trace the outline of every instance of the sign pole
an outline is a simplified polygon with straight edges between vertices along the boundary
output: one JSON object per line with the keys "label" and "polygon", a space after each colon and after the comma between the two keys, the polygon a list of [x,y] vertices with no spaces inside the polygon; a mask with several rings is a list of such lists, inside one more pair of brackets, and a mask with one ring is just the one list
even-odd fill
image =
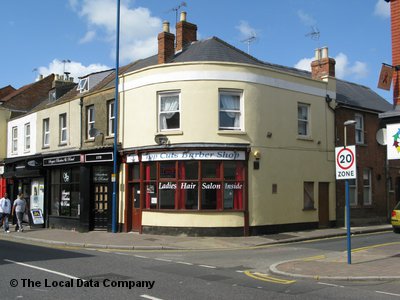
{"label": "sign pole", "polygon": [[345,188],[346,216],[347,237],[347,260],[348,264],[351,264],[351,234],[350,217],[349,188],[349,183],[347,178],[345,181]]}

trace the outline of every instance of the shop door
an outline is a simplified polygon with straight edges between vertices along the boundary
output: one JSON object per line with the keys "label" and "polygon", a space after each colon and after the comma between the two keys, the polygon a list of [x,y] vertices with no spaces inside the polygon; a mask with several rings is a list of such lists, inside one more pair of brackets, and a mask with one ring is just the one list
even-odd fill
{"label": "shop door", "polygon": [[319,228],[325,228],[329,227],[330,223],[329,220],[329,183],[327,183],[321,182],[323,183],[319,183],[319,190],[318,199],[319,206],[318,204],[319,224]]}
{"label": "shop door", "polygon": [[107,230],[108,216],[109,191],[108,184],[100,183],[95,183],[94,186],[94,230]]}
{"label": "shop door", "polygon": [[132,209],[132,230],[135,231],[141,232],[141,226],[142,212],[140,202],[140,184],[133,184],[131,187],[131,198],[133,202]]}

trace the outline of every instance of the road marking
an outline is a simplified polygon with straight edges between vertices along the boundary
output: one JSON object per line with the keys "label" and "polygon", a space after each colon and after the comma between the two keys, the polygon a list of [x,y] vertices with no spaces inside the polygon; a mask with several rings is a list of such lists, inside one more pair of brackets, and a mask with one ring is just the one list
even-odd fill
{"label": "road marking", "polygon": [[190,265],[194,265],[192,263],[180,261],[175,262],[179,264]]}
{"label": "road marking", "polygon": [[397,245],[400,244],[400,242],[392,242],[390,243],[378,244],[370,246],[363,247],[354,249],[353,248],[352,252],[359,252],[365,250],[381,247],[393,245]]}
{"label": "road marking", "polygon": [[19,265],[35,269],[50,273],[58,275],[64,277],[72,279],[86,281],[78,277],[77,277],[67,274],[55,271],[49,269],[43,268],[28,264],[11,260],[7,259],[4,259],[4,261],[13,263]]}
{"label": "road marking", "polygon": [[254,279],[255,279],[268,282],[280,284],[291,284],[296,282],[296,280],[286,280],[273,277],[269,276],[266,274],[264,274],[256,272],[252,273],[249,271],[244,271],[244,274]]}
{"label": "road marking", "polygon": [[326,283],[320,282],[318,282],[318,284],[323,285],[334,287],[337,287],[344,288],[344,286],[333,284]]}
{"label": "road marking", "polygon": [[149,257],[138,255],[134,255],[134,257],[141,258],[146,258],[146,259]]}
{"label": "road marking", "polygon": [[324,255],[317,255],[319,256],[314,256],[301,259],[303,261],[310,261],[324,259],[327,257]]}
{"label": "road marking", "polygon": [[215,266],[203,265],[198,265],[199,267],[208,268],[216,269],[216,267]]}
{"label": "road marking", "polygon": [[143,294],[145,295],[140,295],[140,297],[152,300],[163,300],[163,299],[147,295]]}
{"label": "road marking", "polygon": [[168,262],[172,262],[172,260],[160,258],[155,258],[155,260],[160,261]]}
{"label": "road marking", "polygon": [[388,295],[399,297],[400,297],[400,294],[388,293],[389,292],[377,291],[375,292],[378,293]]}

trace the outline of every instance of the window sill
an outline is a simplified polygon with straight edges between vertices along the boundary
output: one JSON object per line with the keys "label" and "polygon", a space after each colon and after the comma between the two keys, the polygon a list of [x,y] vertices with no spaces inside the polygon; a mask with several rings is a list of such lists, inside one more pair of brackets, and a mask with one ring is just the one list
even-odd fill
{"label": "window sill", "polygon": [[297,139],[298,140],[313,142],[314,141],[313,138],[306,136],[298,136]]}
{"label": "window sill", "polygon": [[173,130],[169,131],[160,131],[156,133],[155,132],[155,136],[160,134],[165,135],[183,135],[183,131],[179,130]]}
{"label": "window sill", "polygon": [[109,135],[105,137],[106,140],[110,140],[114,139],[114,136],[110,135]]}
{"label": "window sill", "polygon": [[314,208],[303,208],[303,211],[315,211],[318,209]]}
{"label": "window sill", "polygon": [[95,139],[93,138],[91,139],[85,139],[85,141],[83,142],[88,143],[95,142]]}
{"label": "window sill", "polygon": [[219,135],[247,135],[247,132],[238,130],[218,130],[217,133]]}
{"label": "window sill", "polygon": [[50,146],[42,146],[42,150],[46,149],[50,149]]}
{"label": "window sill", "polygon": [[67,145],[67,143],[61,143],[57,145],[60,147],[68,146]]}

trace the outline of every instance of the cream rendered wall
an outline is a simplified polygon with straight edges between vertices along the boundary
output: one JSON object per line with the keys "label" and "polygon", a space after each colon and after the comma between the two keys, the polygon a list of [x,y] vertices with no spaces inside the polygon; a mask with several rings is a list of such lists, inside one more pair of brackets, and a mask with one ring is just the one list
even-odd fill
{"label": "cream rendered wall", "polygon": [[[37,151],[43,153],[58,151],[78,149],[80,148],[80,143],[81,139],[80,132],[81,124],[80,99],[74,100],[57,105],[47,107],[42,110],[37,112],[37,133],[36,137]],[[59,126],[59,114],[67,113],[67,126],[68,130],[67,135],[67,144],[63,145],[60,145]],[[43,148],[43,120],[49,117],[50,125],[50,143],[49,147]]]}
{"label": "cream rendered wall", "polygon": [[0,107],[0,160],[2,160],[6,157],[7,153],[7,123],[12,113],[8,110]]}
{"label": "cream rendered wall", "polygon": [[[178,90],[181,94],[181,129],[172,133],[162,132],[167,135],[171,143],[248,143],[252,150],[261,151],[260,170],[253,170],[253,158],[251,154],[248,166],[248,181],[249,213],[251,226],[308,222],[318,222],[318,182],[326,182],[330,184],[329,192],[330,219],[335,220],[334,135],[334,115],[325,102],[326,95],[336,99],[334,78],[326,82],[313,80],[265,68],[246,65],[223,63],[188,63],[184,64],[165,64],[126,75],[121,81],[121,129],[120,138],[125,148],[155,145],[154,137],[157,133],[157,92],[172,90]],[[222,132],[218,130],[218,89],[236,89],[243,90],[244,107],[244,131],[239,133],[235,132]],[[311,104],[311,135],[309,139],[299,139],[297,133],[297,106],[298,102]],[[315,210],[303,211],[303,181],[314,181]],[[278,190],[277,194],[272,194],[272,184],[277,184]],[[267,131],[272,133],[271,139],[266,137]]]}

